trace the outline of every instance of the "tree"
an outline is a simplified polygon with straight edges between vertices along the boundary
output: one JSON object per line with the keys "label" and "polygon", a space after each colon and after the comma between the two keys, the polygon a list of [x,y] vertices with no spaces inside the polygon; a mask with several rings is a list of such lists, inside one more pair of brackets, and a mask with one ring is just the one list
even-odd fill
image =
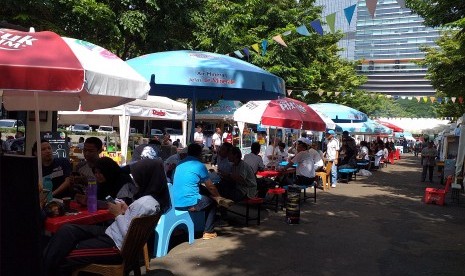
{"label": "tree", "polygon": [[[295,32],[296,27],[306,23],[308,27],[310,22],[320,17],[321,9],[314,6],[314,1],[310,0],[297,1],[293,0],[243,0],[235,1],[205,0],[205,9],[194,14],[194,20],[196,24],[194,48],[202,50],[227,54],[243,48],[266,40],[269,44],[265,54],[253,52],[246,60],[285,79],[287,89],[318,91],[341,91],[351,92],[364,82],[364,77],[357,76],[354,63],[339,58],[338,53],[337,41],[342,38],[342,33],[320,35],[312,32],[310,36],[303,36]],[[294,31],[290,35],[283,37],[288,47],[284,47],[272,41],[272,37],[290,30]],[[309,93],[307,97],[302,98],[306,102],[312,102],[313,93]]]}

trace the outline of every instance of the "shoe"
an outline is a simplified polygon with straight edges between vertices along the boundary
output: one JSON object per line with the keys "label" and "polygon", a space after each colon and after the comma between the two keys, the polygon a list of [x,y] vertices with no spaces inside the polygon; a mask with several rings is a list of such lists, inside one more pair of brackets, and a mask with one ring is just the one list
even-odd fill
{"label": "shoe", "polygon": [[332,188],[336,188],[336,184],[332,184],[331,186]]}
{"label": "shoe", "polygon": [[216,197],[218,198],[214,198],[219,206],[221,206],[226,208],[230,208],[234,203],[234,201],[232,201],[232,200],[221,197]]}
{"label": "shoe", "polygon": [[209,232],[204,232],[203,235],[202,239],[204,240],[208,240],[213,239],[217,237],[217,233],[215,232],[207,233]]}

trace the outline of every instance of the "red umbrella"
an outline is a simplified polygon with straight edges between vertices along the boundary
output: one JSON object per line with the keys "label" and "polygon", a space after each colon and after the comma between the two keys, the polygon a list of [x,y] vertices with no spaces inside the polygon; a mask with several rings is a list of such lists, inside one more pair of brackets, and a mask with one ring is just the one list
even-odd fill
{"label": "red umbrella", "polygon": [[379,120],[377,120],[377,122],[393,130],[393,132],[404,132],[404,128],[403,130],[402,128],[397,126],[397,125],[387,122]]}
{"label": "red umbrella", "polygon": [[290,98],[285,98],[281,99],[264,101],[251,101],[236,110],[234,114],[234,120],[240,122],[287,128],[321,131],[326,131],[326,124],[320,116],[310,107],[306,104],[297,100]]}

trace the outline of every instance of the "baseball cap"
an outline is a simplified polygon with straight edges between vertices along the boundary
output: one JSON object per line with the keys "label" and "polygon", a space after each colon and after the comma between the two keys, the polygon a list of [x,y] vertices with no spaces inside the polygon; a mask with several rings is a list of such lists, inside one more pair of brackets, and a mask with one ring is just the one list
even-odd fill
{"label": "baseball cap", "polygon": [[325,133],[332,135],[335,135],[335,131],[333,130],[329,130]]}

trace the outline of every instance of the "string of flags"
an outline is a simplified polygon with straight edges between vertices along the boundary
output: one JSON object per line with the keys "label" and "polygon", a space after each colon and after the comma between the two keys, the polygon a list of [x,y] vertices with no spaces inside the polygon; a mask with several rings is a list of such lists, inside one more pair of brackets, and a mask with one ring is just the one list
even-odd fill
{"label": "string of flags", "polygon": [[[368,95],[374,99],[381,97],[383,97],[396,100],[400,99],[407,100],[416,100],[420,103],[435,103],[442,104],[453,103],[457,103],[464,104],[464,97],[446,97],[424,96],[405,96],[391,95],[387,95],[376,93],[369,93]],[[329,96],[333,95],[337,97],[340,96],[342,97],[347,96],[351,96],[349,97],[355,96],[351,93],[345,92],[335,92],[319,91],[299,90],[287,89],[287,94],[289,97],[293,93],[300,92],[305,98],[309,94],[313,93],[319,95],[320,97],[324,95]]]}
{"label": "string of flags", "polygon": [[[227,55],[236,56],[241,59],[244,58],[249,58],[252,50],[265,57],[270,42],[274,42],[284,47],[288,47],[283,37],[289,36],[294,31],[303,36],[311,36],[311,33],[305,24],[303,24],[292,30],[288,30],[280,34],[275,35],[270,39],[262,39],[261,41],[232,52]],[[327,25],[331,33],[335,33],[336,31],[335,27],[337,15],[340,12],[335,12],[328,15],[324,16]],[[350,25],[357,6],[357,4],[354,4],[343,9],[343,13],[350,27]],[[320,35],[324,35],[322,23],[320,19],[316,19],[308,23],[313,31]],[[366,0],[366,6],[372,18],[375,18],[375,14],[378,0]],[[405,0],[396,0],[399,5],[402,9],[406,8]],[[353,32],[344,32],[345,36],[350,38],[354,36]]]}

